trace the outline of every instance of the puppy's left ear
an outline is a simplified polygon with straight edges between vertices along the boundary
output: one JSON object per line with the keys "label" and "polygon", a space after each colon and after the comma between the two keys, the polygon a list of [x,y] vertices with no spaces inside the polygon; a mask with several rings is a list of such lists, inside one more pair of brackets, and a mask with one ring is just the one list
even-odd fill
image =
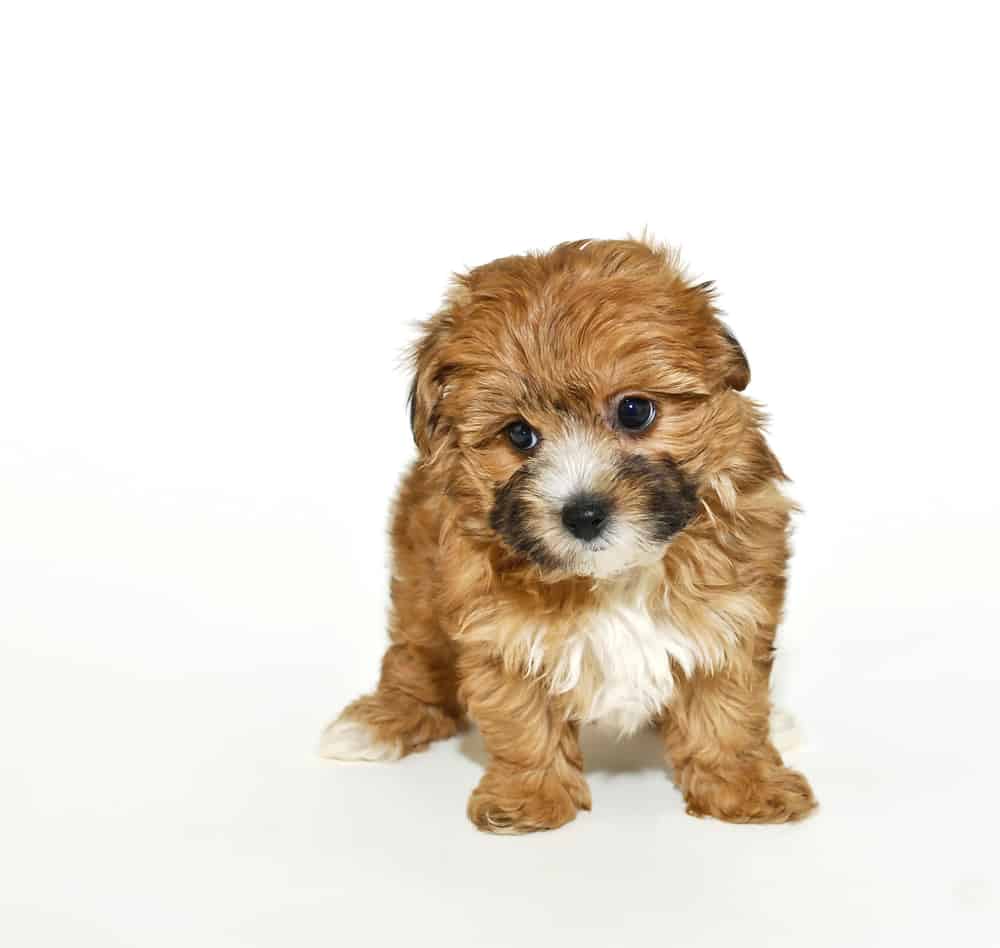
{"label": "puppy's left ear", "polygon": [[697,301],[697,305],[708,317],[714,330],[714,341],[715,357],[711,360],[725,386],[737,391],[743,391],[749,383],[751,375],[749,363],[743,348],[731,330],[719,317],[714,303],[715,295],[715,286],[711,280],[688,288],[688,292],[694,296]]}

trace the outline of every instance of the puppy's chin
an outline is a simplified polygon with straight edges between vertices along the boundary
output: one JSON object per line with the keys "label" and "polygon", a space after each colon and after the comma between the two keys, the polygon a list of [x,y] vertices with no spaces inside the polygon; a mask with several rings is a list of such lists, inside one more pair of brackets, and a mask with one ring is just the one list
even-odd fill
{"label": "puppy's chin", "polygon": [[554,579],[560,574],[603,580],[615,578],[636,570],[650,567],[662,560],[668,546],[667,542],[655,542],[643,537],[627,523],[612,523],[605,534],[591,541],[580,541],[555,531],[544,539],[549,556],[538,563],[543,574],[550,573]]}

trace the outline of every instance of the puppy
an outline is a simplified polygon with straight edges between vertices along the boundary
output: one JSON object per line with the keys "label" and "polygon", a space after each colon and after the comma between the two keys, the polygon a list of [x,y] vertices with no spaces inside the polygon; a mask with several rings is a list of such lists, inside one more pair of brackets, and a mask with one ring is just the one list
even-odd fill
{"label": "puppy", "polygon": [[769,676],[786,583],[790,502],[781,488],[786,476],[764,439],[761,409],[741,394],[751,377],[745,354],[714,309],[711,283],[691,284],[670,251],[645,241],[582,241],[561,244],[549,252],[503,258],[455,278],[441,310],[426,323],[415,350],[410,412],[419,458],[404,478],[393,516],[390,638],[377,691],[350,704],[323,734],[322,754],[342,760],[393,760],[455,734],[466,712],[480,729],[491,762],[467,804],[469,817],[482,831],[514,833],[557,828],[592,806],[577,738],[581,723],[606,722],[624,736],[652,722],[658,727],[689,813],[736,822],[780,822],[802,818],[817,805],[806,779],[784,765],[769,736]]}

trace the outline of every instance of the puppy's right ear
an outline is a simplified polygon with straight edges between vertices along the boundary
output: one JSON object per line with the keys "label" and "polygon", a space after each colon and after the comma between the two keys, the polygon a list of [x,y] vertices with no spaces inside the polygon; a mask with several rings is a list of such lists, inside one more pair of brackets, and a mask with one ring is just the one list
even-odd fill
{"label": "puppy's right ear", "polygon": [[443,341],[451,325],[451,316],[447,311],[436,314],[425,326],[422,334],[412,351],[411,361],[415,370],[408,399],[410,420],[413,438],[421,457],[428,457],[442,432],[442,428],[439,410],[448,370],[442,359]]}

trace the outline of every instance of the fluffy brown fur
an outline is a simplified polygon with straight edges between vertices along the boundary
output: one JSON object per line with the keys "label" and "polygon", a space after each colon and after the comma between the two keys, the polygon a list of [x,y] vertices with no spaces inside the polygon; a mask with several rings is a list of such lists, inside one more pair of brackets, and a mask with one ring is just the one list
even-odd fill
{"label": "fluffy brown fur", "polygon": [[[484,831],[519,832],[559,827],[592,805],[577,740],[579,724],[607,711],[621,716],[623,732],[648,719],[658,725],[689,813],[738,822],[798,820],[816,806],[807,780],[785,766],[769,739],[769,674],[784,594],[790,503],[781,489],[784,473],[764,440],[760,409],[741,394],[750,379],[744,352],[716,315],[710,284],[691,285],[669,251],[641,240],[567,242],[548,252],[500,259],[456,278],[441,310],[427,322],[415,351],[411,419],[420,457],[405,478],[393,514],[390,644],[377,691],[351,704],[327,731],[326,754],[351,759],[394,758],[454,734],[465,711],[481,731],[491,762],[469,802],[468,815]],[[608,502],[616,531],[605,546],[578,542],[559,524],[551,497],[581,477]],[[642,433],[622,430],[614,408],[623,395],[639,395],[656,405],[655,419]],[[512,445],[507,426],[522,419],[541,436],[539,446],[524,452]],[[671,637],[656,669],[642,665],[659,629]],[[646,689],[640,696],[621,692],[633,675]],[[618,692],[607,677],[620,666]]]}

